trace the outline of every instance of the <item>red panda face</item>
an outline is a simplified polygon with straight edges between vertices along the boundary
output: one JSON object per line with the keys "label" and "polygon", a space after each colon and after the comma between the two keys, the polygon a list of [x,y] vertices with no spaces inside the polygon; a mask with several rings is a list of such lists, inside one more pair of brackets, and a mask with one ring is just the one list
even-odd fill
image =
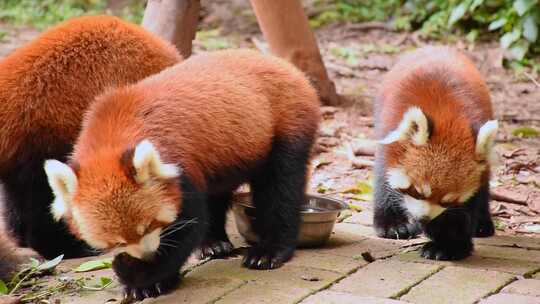
{"label": "red panda face", "polygon": [[[120,156],[116,153],[109,155],[105,153],[96,154],[95,158],[79,164],[76,174],[69,166],[54,160],[46,161],[45,168],[49,181],[55,195],[52,212],[56,219],[64,218],[73,233],[95,248],[107,250],[114,249],[126,252],[136,258],[150,258],[157,250],[161,241],[161,235],[176,218],[180,208],[179,203],[180,195],[176,182],[179,171],[176,166],[162,162],[157,151],[149,141],[143,141],[133,151],[129,151]],[[125,157],[130,158],[127,163]]]}
{"label": "red panda face", "polygon": [[497,129],[497,121],[487,121],[475,137],[467,122],[455,120],[450,122],[448,126],[443,126],[435,120],[434,134],[429,134],[427,118],[419,108],[413,107],[405,113],[402,121],[396,130],[389,133],[381,142],[385,144],[386,176],[389,186],[393,189],[403,194],[405,206],[414,217],[434,219],[448,207],[463,205],[477,192],[489,167],[489,161],[492,143]]}

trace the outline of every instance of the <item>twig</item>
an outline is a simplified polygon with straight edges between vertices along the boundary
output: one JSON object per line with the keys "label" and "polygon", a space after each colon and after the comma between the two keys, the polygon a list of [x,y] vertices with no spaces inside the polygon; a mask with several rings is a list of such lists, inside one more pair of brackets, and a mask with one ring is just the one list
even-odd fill
{"label": "twig", "polygon": [[540,83],[531,75],[528,73],[524,71],[523,74],[527,77],[538,87],[540,87]]}
{"label": "twig", "polygon": [[374,162],[370,160],[361,159],[356,157],[353,150],[351,143],[347,143],[345,148],[348,159],[351,161],[352,165],[355,169],[361,169],[374,166]]}
{"label": "twig", "polygon": [[490,192],[490,195],[491,199],[498,201],[515,204],[527,206],[527,201],[520,200],[510,197],[509,196],[494,192],[492,189]]}
{"label": "twig", "polygon": [[388,24],[383,22],[363,22],[365,23],[351,24],[348,28],[348,29],[355,30],[372,30],[377,29],[389,31],[393,31],[392,32],[396,30],[394,26]]}

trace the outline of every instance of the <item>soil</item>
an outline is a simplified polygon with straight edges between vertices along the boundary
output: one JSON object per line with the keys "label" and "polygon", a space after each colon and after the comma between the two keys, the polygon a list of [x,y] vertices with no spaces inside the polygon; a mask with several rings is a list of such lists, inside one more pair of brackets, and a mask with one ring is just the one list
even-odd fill
{"label": "soil", "polygon": [[[356,24],[337,24],[325,26],[315,31],[328,71],[344,101],[344,107],[323,107],[324,118],[314,160],[309,190],[344,199],[354,206],[354,212],[370,213],[372,209],[370,188],[372,155],[353,155],[355,154],[370,154],[373,133],[372,102],[382,77],[394,63],[397,56],[405,51],[426,44],[440,44],[445,42],[424,40],[418,33],[394,32],[382,24],[372,23],[367,26]],[[493,170],[491,180],[493,196],[491,208],[495,217],[498,234],[521,234],[540,237],[540,137],[524,138],[511,134],[516,127],[533,127],[540,131],[540,86],[536,80],[538,76],[526,71],[520,73],[502,68],[503,54],[496,41],[488,38],[472,44],[458,38],[448,42],[470,55],[485,77],[490,88],[496,117],[500,123],[500,131],[497,136],[496,149],[501,164]],[[194,44],[194,53],[227,47],[250,47],[268,51],[249,5],[243,0],[215,1],[203,0],[202,21],[199,28],[207,35],[199,35]],[[39,31],[26,27],[16,27],[0,24],[0,30],[7,33],[0,42],[0,57],[5,56],[37,35]],[[309,7],[306,13],[310,16],[313,12]]]}

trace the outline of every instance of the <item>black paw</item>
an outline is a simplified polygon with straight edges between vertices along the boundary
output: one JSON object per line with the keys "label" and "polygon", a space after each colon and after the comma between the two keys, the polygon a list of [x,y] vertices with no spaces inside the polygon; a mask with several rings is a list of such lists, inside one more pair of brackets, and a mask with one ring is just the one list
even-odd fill
{"label": "black paw", "polygon": [[417,237],[422,231],[421,225],[417,222],[411,223],[407,222],[407,223],[396,224],[395,226],[377,227],[375,229],[378,236],[383,238],[396,239],[409,239]]}
{"label": "black paw", "polygon": [[213,240],[214,241],[206,241],[199,247],[198,254],[200,259],[213,258],[224,258],[230,256],[234,248],[230,241],[220,241],[222,240],[217,241]]}
{"label": "black paw", "polygon": [[113,268],[120,281],[124,286],[124,290],[126,297],[138,300],[142,300],[146,298],[156,297],[169,292],[177,286],[180,280],[180,276],[177,269],[172,270],[170,269],[164,270],[154,263],[142,260],[132,257],[125,252],[116,256],[113,262]]}
{"label": "black paw", "polygon": [[482,220],[478,223],[475,233],[475,237],[489,237],[494,235],[495,233],[495,229],[494,224],[491,218],[486,219]]}
{"label": "black paw", "polygon": [[273,269],[281,267],[283,264],[292,258],[294,251],[294,247],[289,247],[278,249],[268,249],[261,246],[254,246],[249,248],[243,260],[243,265],[248,268],[253,269],[265,270],[266,269]]}
{"label": "black paw", "polygon": [[473,249],[473,245],[470,241],[466,241],[458,243],[444,244],[439,244],[432,241],[426,243],[421,250],[421,256],[427,259],[438,260],[460,260],[465,258],[471,255]]}

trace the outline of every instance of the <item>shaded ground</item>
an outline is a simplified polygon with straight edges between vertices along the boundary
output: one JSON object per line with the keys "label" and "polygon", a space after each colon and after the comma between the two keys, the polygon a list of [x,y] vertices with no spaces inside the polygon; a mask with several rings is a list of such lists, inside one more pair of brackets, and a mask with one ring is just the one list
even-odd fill
{"label": "shaded ground", "polygon": [[[366,140],[372,137],[372,101],[382,76],[391,66],[399,53],[426,43],[415,34],[393,32],[378,24],[364,25],[344,24],[319,28],[316,33],[326,65],[339,91],[345,98],[347,107],[323,109],[325,119],[322,126],[309,191],[342,198],[356,207],[343,215],[330,244],[322,250],[301,250],[291,264],[276,272],[250,272],[241,269],[237,259],[213,261],[191,270],[180,290],[168,299],[169,303],[241,302],[308,303],[354,303],[395,303],[381,299],[389,298],[417,303],[432,303],[434,290],[438,290],[441,303],[471,303],[498,293],[485,303],[503,303],[516,302],[539,303],[540,277],[540,246],[537,239],[540,235],[540,137],[526,139],[511,134],[513,129],[524,126],[540,128],[540,87],[526,74],[517,74],[502,68],[502,55],[496,42],[484,41],[471,46],[458,40],[451,43],[466,51],[475,61],[487,79],[492,95],[496,116],[501,125],[496,148],[502,165],[493,172],[492,183],[495,200],[491,204],[499,235],[521,235],[517,237],[502,236],[478,241],[475,256],[459,263],[434,263],[418,258],[415,245],[424,240],[404,241],[390,241],[373,238],[371,226],[370,156],[365,154]],[[256,20],[244,1],[202,1],[205,8],[202,29],[195,44],[195,52],[232,47],[256,47],[265,51],[264,41],[256,26]],[[0,58],[27,42],[37,34],[36,30],[0,25],[0,30],[8,33],[0,42]],[[85,301],[79,298],[79,293],[68,292],[61,295],[61,303],[101,303],[121,297],[119,288],[114,286],[102,292],[84,292]],[[359,255],[368,251],[376,260],[386,258],[370,264]],[[68,278],[76,275],[69,272],[48,280],[48,284],[53,284],[64,276]],[[66,272],[81,261],[72,261],[61,266]],[[103,270],[91,276],[112,276],[110,270]],[[449,284],[454,287],[448,295],[443,292]],[[241,246],[241,238],[235,237],[235,244]],[[515,278],[532,278],[511,283]]]}

